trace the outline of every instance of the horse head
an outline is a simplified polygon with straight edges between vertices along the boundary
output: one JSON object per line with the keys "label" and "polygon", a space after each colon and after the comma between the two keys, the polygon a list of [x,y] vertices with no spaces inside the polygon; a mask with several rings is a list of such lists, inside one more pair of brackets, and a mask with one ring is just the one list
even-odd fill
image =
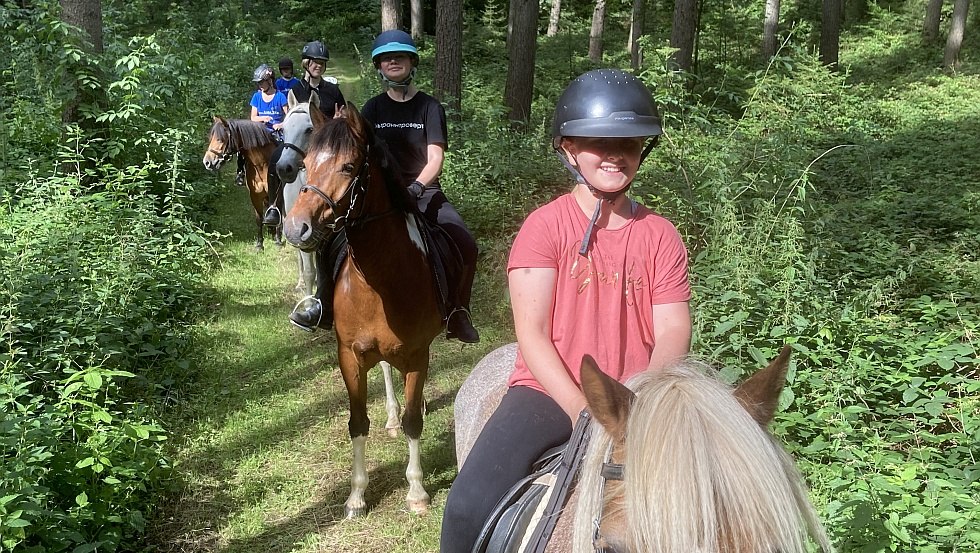
{"label": "horse head", "polygon": [[292,244],[306,251],[314,250],[327,234],[338,230],[361,213],[364,208],[363,202],[368,183],[372,176],[372,169],[369,162],[371,134],[369,123],[362,117],[353,104],[347,103],[346,116],[327,120],[317,127],[311,136],[304,162],[307,172],[307,185],[302,188],[296,202],[284,221],[284,233]]}
{"label": "horse head", "polygon": [[573,551],[651,551],[689,551],[755,553],[762,551],[805,553],[808,533],[826,552],[832,549],[791,460],[765,429],[772,420],[786,376],[791,349],[787,345],[776,359],[735,390],[720,382],[711,369],[688,361],[657,371],[645,371],[628,382],[629,388],[602,373],[591,358],[584,358],[581,369],[582,387],[596,424],[580,476]]}
{"label": "horse head", "polygon": [[320,102],[318,94],[311,94],[308,101],[300,103],[296,98],[292,89],[288,94],[288,110],[284,119],[282,128],[283,140],[283,150],[276,165],[276,170],[281,182],[285,184],[290,183],[296,180],[300,171],[305,168],[303,160],[313,131],[325,122],[326,118],[319,109]]}
{"label": "horse head", "polygon": [[209,142],[203,158],[203,163],[206,169],[210,171],[217,171],[235,152],[231,143],[231,135],[227,120],[219,116],[213,116],[213,124],[208,134]]}

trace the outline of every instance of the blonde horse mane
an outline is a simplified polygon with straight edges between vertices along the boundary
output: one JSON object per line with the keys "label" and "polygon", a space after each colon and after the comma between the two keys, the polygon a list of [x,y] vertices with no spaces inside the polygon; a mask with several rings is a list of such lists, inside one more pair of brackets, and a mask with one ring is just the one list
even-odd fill
{"label": "blonde horse mane", "polygon": [[[791,458],[736,400],[731,388],[717,379],[712,368],[689,359],[659,372],[645,371],[626,384],[637,393],[626,429],[624,481],[605,481],[605,497],[624,497],[602,511],[603,524],[619,519],[627,525],[629,551],[659,553],[802,553],[807,551],[807,534],[827,553],[833,550],[808,498],[806,487]],[[612,440],[600,424],[593,424],[591,442],[579,476],[575,531],[572,550],[576,553],[593,552],[593,525],[602,500],[600,470]]]}

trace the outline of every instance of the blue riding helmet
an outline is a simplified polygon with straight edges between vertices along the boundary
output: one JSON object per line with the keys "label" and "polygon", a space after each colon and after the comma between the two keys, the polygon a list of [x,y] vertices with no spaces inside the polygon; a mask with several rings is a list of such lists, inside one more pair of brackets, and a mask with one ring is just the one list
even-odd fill
{"label": "blue riding helmet", "polygon": [[394,29],[383,32],[377,36],[372,45],[372,60],[375,66],[379,65],[378,57],[382,54],[396,52],[408,53],[416,65],[419,59],[418,52],[414,41],[409,34],[400,30]]}

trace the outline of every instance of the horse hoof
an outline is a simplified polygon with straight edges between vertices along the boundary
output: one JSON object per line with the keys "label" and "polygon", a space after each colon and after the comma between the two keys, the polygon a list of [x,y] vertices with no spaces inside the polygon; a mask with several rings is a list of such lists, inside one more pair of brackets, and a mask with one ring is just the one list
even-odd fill
{"label": "horse hoof", "polygon": [[399,427],[390,427],[392,428],[387,428],[385,429],[387,434],[389,438],[397,438],[400,436],[400,432],[401,428]]}
{"label": "horse hoof", "polygon": [[362,517],[366,515],[366,507],[351,508],[351,507],[345,505],[345,518],[350,519],[358,518]]}
{"label": "horse hoof", "polygon": [[258,251],[263,251],[264,249],[264,248],[263,244],[256,244],[255,246],[255,250]]}
{"label": "horse hoof", "polygon": [[419,515],[423,515],[427,513],[429,505],[429,501],[427,500],[406,501],[406,505],[409,511],[415,514]]}

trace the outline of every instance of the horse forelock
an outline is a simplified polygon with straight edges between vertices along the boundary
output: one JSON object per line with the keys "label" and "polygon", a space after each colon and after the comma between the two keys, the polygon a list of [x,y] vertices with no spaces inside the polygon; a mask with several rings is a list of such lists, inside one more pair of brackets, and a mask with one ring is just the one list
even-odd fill
{"label": "horse forelock", "polygon": [[[629,382],[637,395],[628,422],[624,462],[624,482],[606,482],[607,497],[624,494],[618,507],[624,510],[630,551],[668,552],[741,553],[779,552],[794,553],[806,551],[807,530],[827,552],[831,548],[808,499],[803,482],[791,459],[765,430],[759,426],[732,396],[732,389],[710,374],[710,368],[689,360],[658,373],[646,371]],[[599,507],[600,469],[611,440],[600,425],[594,425],[592,439],[580,475],[574,552],[592,551],[592,524]],[[614,519],[616,512],[606,505],[602,521]]]}
{"label": "horse forelock", "polygon": [[396,176],[396,164],[385,143],[377,138],[368,125],[360,126],[364,131],[363,135],[354,131],[355,127],[349,118],[334,118],[328,120],[314,132],[307,150],[308,157],[315,159],[325,153],[344,158],[353,158],[356,152],[367,152],[371,164],[381,175],[394,208],[404,211],[409,206],[405,185],[397,182]]}

